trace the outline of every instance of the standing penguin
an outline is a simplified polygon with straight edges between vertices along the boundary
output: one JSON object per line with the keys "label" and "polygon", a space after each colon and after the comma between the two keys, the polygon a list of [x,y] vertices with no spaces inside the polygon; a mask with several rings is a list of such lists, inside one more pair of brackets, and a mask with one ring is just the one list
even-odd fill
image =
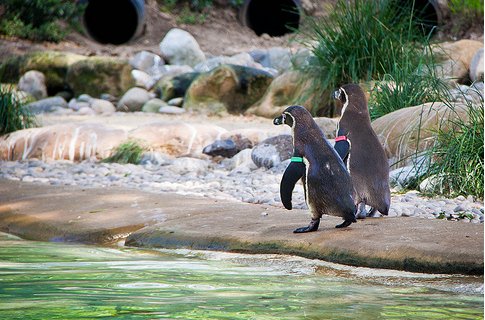
{"label": "standing penguin", "polygon": [[[334,92],[334,98],[339,100],[343,104],[340,120],[337,127],[337,137],[335,141],[335,149],[346,164],[351,177],[354,189],[354,199],[357,206],[357,217],[362,218],[373,215],[377,211],[384,215],[388,215],[390,204],[389,171],[388,160],[383,147],[372,128],[366,98],[362,89],[357,84],[346,84]],[[370,212],[366,212],[365,205],[371,206]]]}
{"label": "standing penguin", "polygon": [[301,233],[314,231],[318,229],[321,216],[325,214],[343,217],[344,222],[335,227],[340,228],[349,226],[352,222],[356,222],[355,215],[356,208],[352,196],[353,190],[350,177],[342,160],[324,137],[323,133],[313,119],[310,113],[304,108],[300,106],[290,106],[278,117],[272,122],[276,125],[286,124],[292,128],[294,153],[290,163],[286,169],[280,185],[280,193],[282,202],[286,209],[291,210],[292,206],[291,200],[294,187],[297,181],[301,178],[304,186],[306,201],[312,215],[312,220],[308,226],[296,229],[293,233]]}

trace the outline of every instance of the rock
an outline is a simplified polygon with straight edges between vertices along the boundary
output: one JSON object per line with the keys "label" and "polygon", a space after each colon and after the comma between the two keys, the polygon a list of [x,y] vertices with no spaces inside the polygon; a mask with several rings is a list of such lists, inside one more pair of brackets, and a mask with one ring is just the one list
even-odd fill
{"label": "rock", "polygon": [[383,116],[373,121],[372,126],[375,132],[383,144],[390,163],[395,163],[394,168],[410,165],[415,159],[411,156],[424,151],[434,144],[435,133],[439,126],[445,130],[450,124],[446,119],[455,119],[459,117],[465,120],[467,119],[467,106],[459,103],[455,104],[453,112],[445,103],[427,103],[418,106],[403,108]]}
{"label": "rock", "polygon": [[66,101],[61,97],[51,97],[27,104],[25,107],[27,109],[32,113],[34,114],[38,114],[46,112],[52,112],[56,110],[58,108],[68,108],[68,105]]}
{"label": "rock", "polygon": [[483,99],[483,85],[481,87],[477,84],[483,84],[483,82],[478,82],[480,83],[476,83],[471,87],[464,85],[457,85],[456,87],[449,90],[449,100],[452,101],[461,103],[467,105],[471,103],[479,105]]}
{"label": "rock", "polygon": [[419,190],[423,193],[436,193],[443,194],[445,189],[447,188],[447,177],[444,175],[439,174],[441,175],[434,175],[427,178],[422,181],[419,185]]}
{"label": "rock", "polygon": [[164,76],[174,76],[182,74],[194,72],[193,68],[187,65],[165,65],[161,70],[161,74],[157,76],[158,80]]}
{"label": "rock", "polygon": [[136,87],[130,89],[124,94],[120,100],[117,105],[117,111],[130,112],[141,111],[144,104],[150,100],[151,96],[147,90],[140,88]]}
{"label": "rock", "polygon": [[215,57],[207,59],[207,60],[196,65],[194,68],[195,71],[200,73],[212,71],[214,69],[224,64],[236,65],[255,68],[261,69],[262,67],[260,64],[255,62],[249,53],[240,53],[230,57],[222,56]]}
{"label": "rock", "polygon": [[101,99],[92,99],[91,102],[90,106],[92,110],[96,112],[98,114],[111,114],[115,113],[116,109],[114,105],[109,101]]}
{"label": "rock", "polygon": [[183,98],[181,97],[177,97],[179,98],[173,98],[168,101],[167,102],[168,105],[173,106],[182,107],[183,103]]}
{"label": "rock", "polygon": [[159,45],[162,57],[166,60],[170,62],[170,64],[181,65],[188,65],[192,67],[205,60],[205,56],[194,37],[186,31],[176,28],[169,31]]}
{"label": "rock", "polygon": [[26,54],[27,55],[13,57],[2,62],[0,66],[0,73],[2,76],[2,82],[13,83],[17,83],[22,75],[31,70],[35,70],[43,73],[45,77],[45,83],[48,91],[49,90],[55,91],[61,88],[67,87],[66,77],[69,67],[75,63],[88,58],[84,56],[66,52],[48,51],[39,51]]}
{"label": "rock", "polygon": [[131,73],[134,80],[136,86],[141,87],[147,90],[150,90],[154,85],[156,81],[148,74],[146,72],[138,70],[132,70]]}
{"label": "rock", "polygon": [[484,48],[481,48],[477,50],[477,51],[474,55],[471,61],[469,74],[470,78],[473,82],[484,81]]}
{"label": "rock", "polygon": [[18,89],[22,91],[26,92],[33,96],[37,100],[39,100],[47,97],[47,88],[45,82],[45,78],[44,74],[38,71],[32,70],[25,73],[20,79],[18,83]]}
{"label": "rock", "polygon": [[135,69],[142,71],[152,76],[162,74],[162,70],[165,63],[163,59],[159,55],[146,51],[140,51],[133,56],[129,61],[130,65]]}
{"label": "rock", "polygon": [[174,106],[166,105],[167,106],[162,106],[158,111],[159,113],[166,114],[181,114],[186,112],[184,108]]}
{"label": "rock", "polygon": [[270,84],[273,78],[269,73],[258,69],[232,65],[223,65],[207,73],[202,74],[194,80],[188,89],[184,101],[184,108],[193,110],[197,110],[212,114],[217,114],[226,112],[233,113],[239,113],[243,112],[250,106],[260,99]]}
{"label": "rock", "polygon": [[74,111],[77,111],[81,109],[82,108],[86,108],[84,107],[90,108],[90,104],[87,102],[80,101],[73,98],[73,99],[70,100],[68,104],[68,108]]}
{"label": "rock", "polygon": [[450,60],[462,63],[467,70],[469,69],[473,57],[478,50],[484,46],[482,41],[479,41],[467,39],[462,39],[462,40],[451,42],[446,42],[435,45],[432,49],[435,54],[442,56],[444,60]]}
{"label": "rock", "polygon": [[252,151],[251,158],[258,168],[259,167],[271,168],[277,165],[283,161],[291,158],[293,151],[293,143],[291,135],[281,135],[272,137],[265,140],[259,144],[254,147]]}
{"label": "rock", "polygon": [[322,131],[327,139],[334,139],[336,136],[336,132],[339,119],[337,118],[317,117],[313,119]]}
{"label": "rock", "polygon": [[232,170],[236,170],[244,168],[246,168],[250,171],[254,170],[258,168],[252,159],[252,150],[250,149],[244,149],[231,158],[224,160],[225,166],[226,164],[227,169]]}
{"label": "rock", "polygon": [[96,114],[96,112],[88,106],[83,106],[78,110],[78,114],[81,115],[83,115],[92,116]]}
{"label": "rock", "polygon": [[170,158],[165,154],[158,152],[145,152],[142,156],[142,157],[140,161],[140,165],[151,165],[158,166],[167,165],[173,163],[172,159]]}
{"label": "rock", "polygon": [[242,150],[254,147],[253,144],[249,139],[245,137],[240,134],[233,134],[227,139],[216,140],[211,144],[207,146],[203,149],[203,153],[212,156],[221,156],[227,158],[231,158]]}
{"label": "rock", "polygon": [[411,186],[415,186],[418,180],[422,175],[426,173],[428,167],[424,166],[416,165],[410,165],[404,167],[398,168],[390,171],[389,176],[389,182],[392,187],[397,187],[400,189],[407,188]]}
{"label": "rock", "polygon": [[220,137],[226,130],[218,126],[203,124],[176,123],[172,124],[160,123],[152,123],[137,128],[129,132],[129,136],[131,139],[143,141],[150,147],[152,151],[158,151],[176,157],[187,156],[202,157],[202,148]]}
{"label": "rock", "polygon": [[77,99],[77,101],[82,102],[90,103],[93,98],[90,95],[86,94],[81,94]]}
{"label": "rock", "polygon": [[122,141],[126,140],[127,135],[124,130],[108,128],[100,124],[63,124],[39,128],[25,129],[14,132],[7,136],[0,137],[0,160],[16,161],[34,158],[44,161],[51,160],[61,160],[80,161],[86,159],[102,159],[110,155],[114,147],[118,146]]}
{"label": "rock", "polygon": [[463,83],[468,77],[468,70],[465,65],[462,61],[455,61],[450,59],[435,65],[435,71],[436,76],[449,82],[454,83]]}
{"label": "rock", "polygon": [[228,139],[224,140],[217,140],[215,141],[211,144],[205,147],[204,148],[202,152],[207,155],[212,156],[221,156],[226,158],[230,158],[234,156],[238,151],[236,145],[232,139]]}
{"label": "rock", "polygon": [[143,106],[141,110],[141,111],[146,112],[154,113],[158,113],[160,108],[167,106],[167,103],[162,100],[157,98],[155,98],[148,100]]}
{"label": "rock", "polygon": [[67,82],[75,94],[86,93],[92,96],[98,96],[103,93],[108,93],[115,96],[119,96],[136,84],[131,75],[131,66],[125,60],[112,57],[93,56],[72,64],[69,68],[66,76]]}
{"label": "rock", "polygon": [[[269,118],[273,118],[282,113],[289,105],[293,105],[299,99],[303,96],[305,89],[309,83],[304,81],[305,77],[299,71],[290,71],[284,73],[273,80],[261,99],[254,103],[245,113]],[[312,104],[311,97],[301,104],[309,109]]]}
{"label": "rock", "polygon": [[162,99],[166,101],[175,98],[180,97],[184,97],[187,90],[193,81],[200,74],[196,72],[192,72],[171,76],[164,76],[156,83],[155,87],[155,91],[158,96]]}
{"label": "rock", "polygon": [[208,161],[194,158],[182,157],[174,161],[172,165],[167,166],[167,169],[172,171],[175,173],[183,175],[188,173],[199,174],[206,171],[208,167]]}
{"label": "rock", "polygon": [[291,68],[292,65],[291,60],[291,54],[290,49],[286,48],[278,47],[273,47],[266,50],[256,50],[250,53],[256,62],[260,63],[263,67],[270,68],[277,70],[279,74],[283,73]]}

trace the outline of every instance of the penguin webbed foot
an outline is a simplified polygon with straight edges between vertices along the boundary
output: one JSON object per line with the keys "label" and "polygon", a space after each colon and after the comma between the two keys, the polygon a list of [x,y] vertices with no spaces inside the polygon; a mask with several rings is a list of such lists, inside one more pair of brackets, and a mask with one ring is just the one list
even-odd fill
{"label": "penguin webbed foot", "polygon": [[354,222],[356,221],[345,220],[344,222],[335,226],[335,228],[344,228],[349,226]]}
{"label": "penguin webbed foot", "polygon": [[321,219],[312,219],[310,223],[307,227],[301,227],[294,230],[293,233],[304,233],[317,231],[319,226],[320,220]]}

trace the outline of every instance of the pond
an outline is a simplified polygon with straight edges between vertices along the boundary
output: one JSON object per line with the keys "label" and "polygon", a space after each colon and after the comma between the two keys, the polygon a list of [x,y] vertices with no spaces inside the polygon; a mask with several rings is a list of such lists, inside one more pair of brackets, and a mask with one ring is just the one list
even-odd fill
{"label": "pond", "polygon": [[249,255],[181,250],[148,250],[136,248],[91,246],[87,245],[28,241],[0,233],[0,314],[2,319],[99,319],[113,317],[117,319],[483,319],[483,277],[432,275],[349,267],[295,257],[272,255]]}

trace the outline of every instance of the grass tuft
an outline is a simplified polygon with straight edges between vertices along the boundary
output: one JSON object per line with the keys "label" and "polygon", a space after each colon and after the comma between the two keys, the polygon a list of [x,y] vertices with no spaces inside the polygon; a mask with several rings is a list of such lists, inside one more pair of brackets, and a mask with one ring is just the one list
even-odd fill
{"label": "grass tuft", "polygon": [[116,149],[114,153],[109,157],[102,160],[101,162],[106,163],[113,163],[128,164],[126,163],[135,164],[139,164],[141,160],[142,155],[146,149],[140,145],[137,141],[129,140],[119,145]]}
{"label": "grass tuft", "polygon": [[4,86],[0,86],[0,135],[7,134],[19,130],[35,126],[35,117],[30,113],[28,109],[24,108],[22,103],[20,99],[15,92],[11,87]]}
{"label": "grass tuft", "polygon": [[[428,156],[433,160],[427,173],[422,178],[436,177],[433,193],[438,194],[442,194],[447,196],[472,195],[483,200],[484,192],[484,107],[483,96],[480,104],[467,103],[467,119],[456,116],[438,130],[435,145],[428,152]],[[453,106],[448,107],[453,111]]]}

